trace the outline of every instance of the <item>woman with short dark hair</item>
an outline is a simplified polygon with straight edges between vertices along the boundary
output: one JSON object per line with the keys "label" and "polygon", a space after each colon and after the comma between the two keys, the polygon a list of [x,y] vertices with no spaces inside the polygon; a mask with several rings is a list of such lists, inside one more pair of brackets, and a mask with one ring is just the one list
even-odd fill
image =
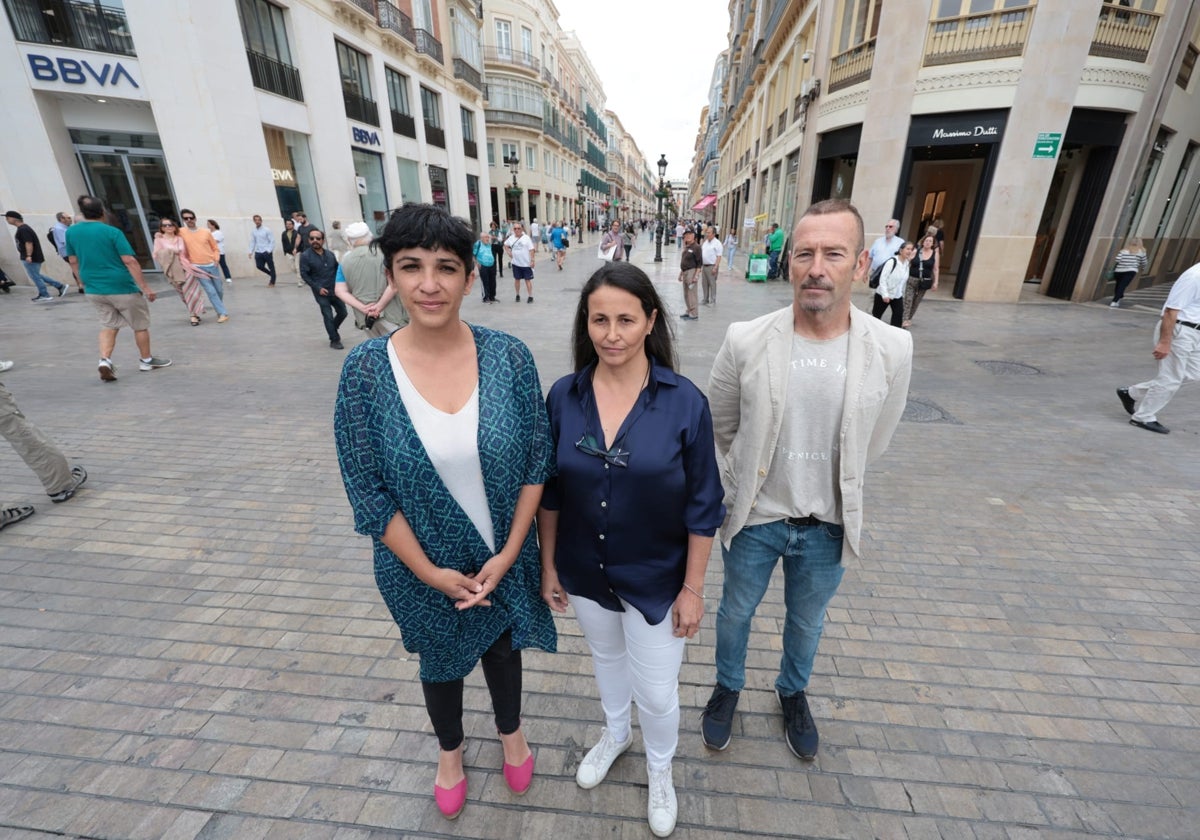
{"label": "woman with short dark hair", "polygon": [[472,251],[474,236],[467,224],[436,205],[407,205],[395,211],[377,239],[387,277],[409,313],[410,322],[388,336],[365,340],[347,355],[339,387],[334,423],[339,462],[358,531],[373,539],[375,576],[381,595],[399,627],[405,648],[418,655],[425,704],[441,749],[434,786],[435,800],[443,815],[453,820],[466,804],[467,778],[463,764],[463,678],[482,662],[503,750],[503,776],[511,791],[522,795],[532,783],[534,757],[521,728],[522,648],[556,649],[556,635],[550,612],[542,600],[538,548],[532,525],[545,481],[553,470],[553,454],[538,375],[530,351],[513,336],[462,322],[459,310],[474,281]]}

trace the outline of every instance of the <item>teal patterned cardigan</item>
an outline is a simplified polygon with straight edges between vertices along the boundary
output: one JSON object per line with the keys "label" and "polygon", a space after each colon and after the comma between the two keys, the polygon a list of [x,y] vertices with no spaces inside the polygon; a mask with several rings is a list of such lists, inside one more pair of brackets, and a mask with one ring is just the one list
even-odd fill
{"label": "teal patterned cardigan", "polygon": [[[445,487],[419,439],[396,386],[387,351],[387,336],[362,342],[347,355],[340,380],[334,420],[338,457],[357,532],[373,538],[375,580],[385,603],[399,627],[405,649],[420,656],[420,678],[428,683],[457,680],[471,672],[481,656],[505,631],[511,630],[513,647],[556,651],[556,633],[551,615],[540,594],[540,564],[535,529],[531,527],[515,563],[490,597],[493,606],[458,610],[447,596],[421,582],[380,539],[395,512],[402,512],[430,561],[439,566],[473,575],[493,555],[463,510]],[[472,325],[479,367],[479,453],[497,550],[507,542],[519,493],[525,485],[542,485],[554,470],[553,448],[544,401],[534,361],[527,347],[511,335]]]}

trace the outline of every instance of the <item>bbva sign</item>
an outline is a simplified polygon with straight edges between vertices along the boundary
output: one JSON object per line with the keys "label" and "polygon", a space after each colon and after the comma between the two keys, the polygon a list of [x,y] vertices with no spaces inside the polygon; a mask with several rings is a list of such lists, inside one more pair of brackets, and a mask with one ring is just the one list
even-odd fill
{"label": "bbva sign", "polygon": [[120,62],[93,65],[90,61],[64,57],[51,58],[45,55],[29,53],[27,57],[33,78],[39,81],[50,82],[60,82],[71,85],[86,85],[93,81],[102,87],[116,87],[124,80],[135,89],[140,89],[140,85]]}

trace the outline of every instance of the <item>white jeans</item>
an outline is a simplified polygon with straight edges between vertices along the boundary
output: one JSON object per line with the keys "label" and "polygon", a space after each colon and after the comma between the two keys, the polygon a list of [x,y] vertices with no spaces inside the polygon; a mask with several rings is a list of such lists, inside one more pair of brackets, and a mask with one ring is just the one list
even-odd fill
{"label": "white jeans", "polygon": [[609,611],[592,600],[573,595],[570,600],[590,650],[608,731],[619,742],[627,737],[631,727],[631,700],[636,700],[649,771],[661,770],[670,766],[677,747],[679,726],[678,676],[682,661],[685,639],[674,637],[670,615],[657,625],[651,626],[635,608],[622,600],[625,612]]}
{"label": "white jeans", "polygon": [[1133,419],[1143,423],[1157,420],[1157,412],[1164,408],[1184,382],[1200,379],[1200,329],[1177,325],[1173,332],[1170,351],[1166,358],[1160,360],[1158,374],[1154,379],[1131,386],[1128,391],[1137,404]]}

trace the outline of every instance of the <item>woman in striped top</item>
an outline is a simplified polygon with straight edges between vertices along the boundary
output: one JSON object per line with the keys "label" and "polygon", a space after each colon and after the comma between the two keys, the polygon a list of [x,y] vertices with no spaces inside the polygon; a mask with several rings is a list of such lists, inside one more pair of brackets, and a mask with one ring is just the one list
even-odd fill
{"label": "woman in striped top", "polygon": [[1144,273],[1148,270],[1147,254],[1142,241],[1139,237],[1131,237],[1124,248],[1118,252],[1115,259],[1114,272],[1116,287],[1110,307],[1119,307],[1127,288],[1140,271]]}

